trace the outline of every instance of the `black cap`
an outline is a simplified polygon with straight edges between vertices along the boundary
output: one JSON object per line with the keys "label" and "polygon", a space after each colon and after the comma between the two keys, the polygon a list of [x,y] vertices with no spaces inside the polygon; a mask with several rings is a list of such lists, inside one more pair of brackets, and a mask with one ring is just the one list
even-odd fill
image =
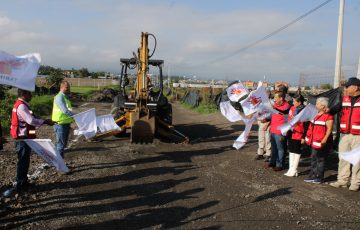
{"label": "black cap", "polygon": [[360,79],[353,77],[351,79],[350,77],[346,83],[345,82],[345,87],[348,87],[352,85],[356,86],[360,86]]}

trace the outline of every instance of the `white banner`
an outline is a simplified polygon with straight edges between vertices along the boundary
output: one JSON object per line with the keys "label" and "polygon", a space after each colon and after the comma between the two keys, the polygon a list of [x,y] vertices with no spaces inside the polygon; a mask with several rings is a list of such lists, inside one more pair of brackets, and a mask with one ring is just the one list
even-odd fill
{"label": "white banner", "polygon": [[219,108],[220,106],[220,110],[223,116],[229,120],[230,122],[234,122],[242,120],[243,118],[239,112],[231,105],[230,101],[225,101],[227,102],[221,102]]}
{"label": "white banner", "polygon": [[339,157],[349,162],[354,165],[356,165],[360,163],[360,146],[354,149],[349,152],[347,152],[339,153]]}
{"label": "white banner", "polygon": [[69,170],[64,161],[62,157],[56,153],[54,144],[52,143],[50,139],[24,139],[24,140],[29,147],[42,158],[49,164],[52,165],[59,171],[67,173]]}
{"label": "white banner", "polygon": [[247,98],[241,101],[240,103],[242,106],[244,113],[246,116],[254,113],[259,111],[260,107],[263,111],[265,109],[269,111],[267,112],[273,111],[269,100],[266,91],[265,87],[263,87],[261,82],[259,82],[259,84],[256,90],[251,92],[250,93]]}
{"label": "white banner", "polygon": [[234,148],[239,149],[241,148],[247,143],[248,139],[252,126],[254,122],[257,118],[257,114],[255,114],[252,118],[248,119],[244,119],[245,127],[245,129],[241,134],[235,141],[233,145]]}
{"label": "white banner", "polygon": [[74,119],[78,127],[78,129],[76,130],[74,130],[74,135],[84,135],[86,139],[87,139],[91,138],[95,136],[97,131],[96,116],[95,108],[93,108],[91,109],[80,113],[73,116]]}
{"label": "white banner", "polygon": [[303,122],[310,121],[315,117],[318,112],[318,111],[315,106],[309,103],[303,110],[289,121],[289,122],[279,126],[278,129],[278,131],[279,129],[284,137],[288,131],[293,127],[294,127],[297,122]]}
{"label": "white banner", "polygon": [[226,89],[228,98],[232,101],[234,102],[238,102],[240,98],[241,98],[247,94],[248,94],[248,92],[247,88],[245,88],[241,82],[240,80],[239,82],[230,86]]}
{"label": "white banner", "polygon": [[15,56],[2,51],[0,51],[0,84],[10,85],[18,88],[30,91],[35,91],[35,86],[36,78],[40,65],[41,59],[40,54],[36,53],[27,54],[22,56]]}
{"label": "white banner", "polygon": [[121,130],[119,126],[116,124],[114,119],[112,115],[110,114],[107,115],[97,116],[96,119],[97,126],[102,133],[114,130]]}

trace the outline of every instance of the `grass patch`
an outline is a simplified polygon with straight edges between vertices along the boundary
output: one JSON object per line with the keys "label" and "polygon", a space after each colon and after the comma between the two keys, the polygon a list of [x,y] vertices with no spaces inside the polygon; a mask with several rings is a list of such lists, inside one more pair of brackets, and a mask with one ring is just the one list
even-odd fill
{"label": "grass patch", "polygon": [[99,90],[98,89],[97,87],[82,87],[72,86],[71,88],[71,92],[80,94],[84,95],[88,95],[93,93]]}
{"label": "grass patch", "polygon": [[30,102],[30,107],[35,115],[36,117],[47,118],[50,116],[51,116],[53,104],[54,96],[50,95],[44,95],[42,96],[33,96],[31,101]]}
{"label": "grass patch", "polygon": [[190,105],[185,103],[181,103],[184,108],[191,110],[200,114],[209,114],[213,113],[218,112],[217,106],[216,105],[212,103],[206,104],[201,104],[197,107],[193,107]]}

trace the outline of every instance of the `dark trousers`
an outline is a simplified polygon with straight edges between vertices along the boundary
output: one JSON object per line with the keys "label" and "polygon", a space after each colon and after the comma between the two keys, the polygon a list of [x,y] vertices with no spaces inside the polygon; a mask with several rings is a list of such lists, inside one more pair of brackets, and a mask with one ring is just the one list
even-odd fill
{"label": "dark trousers", "polygon": [[286,141],[285,137],[279,134],[273,134],[272,132],[271,137],[271,154],[272,152],[271,159],[270,164],[271,164],[277,167],[282,168],[283,166],[285,150],[284,148],[286,143]]}
{"label": "dark trousers", "polygon": [[61,125],[56,124],[55,126],[54,124],[54,128],[56,136],[56,143],[55,145],[57,153],[58,154],[63,158],[64,158],[64,149],[67,145],[70,129],[70,124],[59,124]]}
{"label": "dark trousers", "polygon": [[28,178],[27,177],[30,162],[30,158],[31,148],[23,141],[16,141],[15,144],[15,149],[18,156],[17,169],[17,173],[16,180],[18,189],[19,188],[26,183]]}
{"label": "dark trousers", "polygon": [[311,168],[309,176],[309,178],[315,178],[323,180],[324,178],[325,162],[325,158],[328,152],[328,150],[326,149],[317,149],[311,148]]}

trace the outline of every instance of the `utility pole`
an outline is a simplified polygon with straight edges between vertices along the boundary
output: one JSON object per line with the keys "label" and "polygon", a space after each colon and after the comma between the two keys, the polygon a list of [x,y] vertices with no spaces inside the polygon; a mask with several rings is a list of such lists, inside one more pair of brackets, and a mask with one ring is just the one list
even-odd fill
{"label": "utility pole", "polygon": [[344,10],[345,0],[340,0],[339,14],[338,31],[337,41],[336,60],[335,69],[334,84],[334,88],[336,88],[340,86],[341,73],[342,57],[342,50],[343,30],[343,26],[344,14]]}
{"label": "utility pole", "polygon": [[357,74],[357,78],[360,79],[360,58],[359,56],[358,69]]}

